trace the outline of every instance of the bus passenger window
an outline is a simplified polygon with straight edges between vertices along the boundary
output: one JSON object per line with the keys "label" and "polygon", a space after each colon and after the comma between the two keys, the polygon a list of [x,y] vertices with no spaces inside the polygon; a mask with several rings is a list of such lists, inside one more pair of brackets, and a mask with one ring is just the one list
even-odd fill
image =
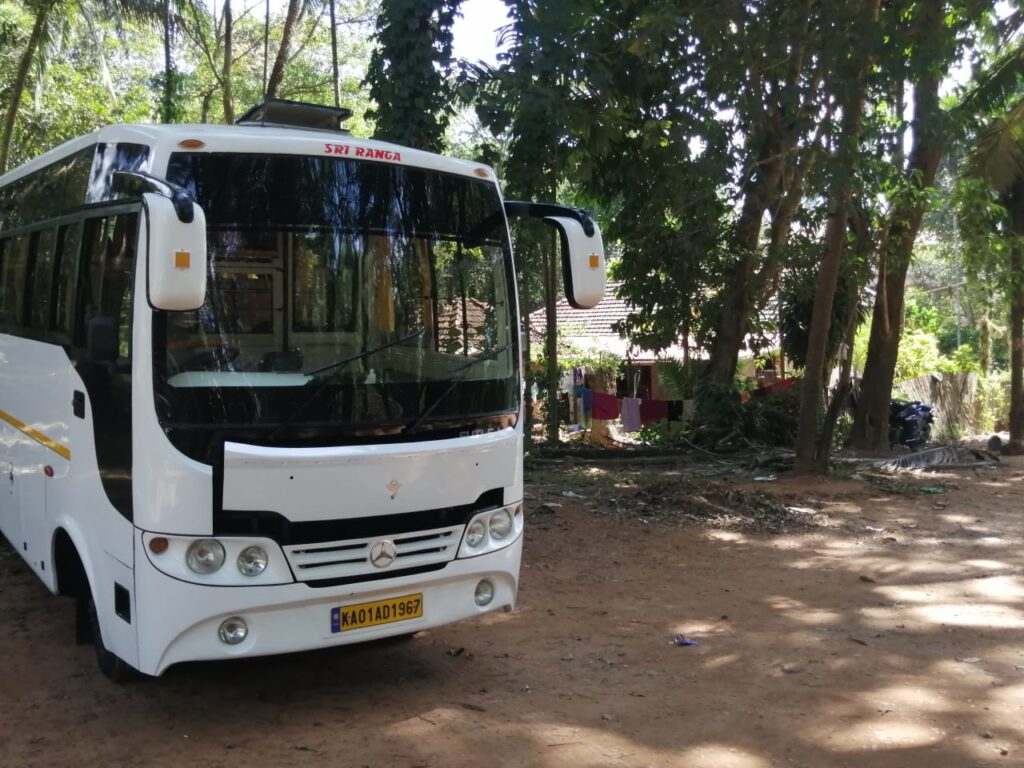
{"label": "bus passenger window", "polygon": [[6,240],[0,267],[0,326],[17,328],[24,324],[25,292],[26,273],[31,235],[23,235]]}
{"label": "bus passenger window", "polygon": [[29,291],[29,327],[36,331],[45,331],[49,320],[54,259],[57,231],[52,229],[37,233]]}
{"label": "bus passenger window", "polygon": [[70,341],[73,328],[74,314],[80,249],[82,238],[82,224],[77,222],[60,228],[57,241],[56,256],[55,283],[53,291],[53,309],[51,328],[65,342]]}
{"label": "bus passenger window", "polygon": [[84,305],[82,313],[83,328],[93,316],[106,316],[116,318],[118,327],[118,358],[127,358],[130,354],[130,335],[133,286],[134,242],[137,235],[137,214],[123,214],[103,219],[94,219],[87,222],[85,242],[87,264],[83,275],[85,284],[82,293]]}

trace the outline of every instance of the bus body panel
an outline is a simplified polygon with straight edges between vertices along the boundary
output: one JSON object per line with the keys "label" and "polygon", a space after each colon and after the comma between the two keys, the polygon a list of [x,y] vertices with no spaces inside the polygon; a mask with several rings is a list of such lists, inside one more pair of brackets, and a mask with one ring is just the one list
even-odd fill
{"label": "bus body panel", "polygon": [[0,424],[0,466],[5,472],[0,481],[3,485],[3,510],[0,521],[4,534],[26,562],[52,592],[56,588],[52,563],[51,535],[53,511],[66,501],[71,468],[72,444],[70,425],[73,370],[63,347],[34,340],[0,334],[0,391],[5,392],[0,407],[3,420]]}
{"label": "bus body panel", "polygon": [[[110,507],[104,509],[71,502],[61,508],[54,518],[52,529],[54,533],[60,529],[69,537],[79,557],[100,622],[105,647],[130,664],[136,666],[138,659],[138,645],[134,601],[135,586],[132,543],[134,531],[132,524]],[[119,617],[115,609],[115,587],[127,590],[131,605],[128,619]],[[111,553],[111,549],[123,550],[127,546],[128,555],[125,562]]]}
{"label": "bus body panel", "polygon": [[154,396],[152,354],[152,311],[144,298],[147,294],[148,211],[141,222],[135,282],[135,302],[132,333],[133,345],[132,433],[133,445],[133,496],[135,507],[134,523],[144,530],[166,533],[202,536],[212,534],[213,469],[184,455],[170,444],[157,419]]}
{"label": "bus body panel", "polygon": [[472,504],[485,492],[500,488],[507,504],[522,499],[522,488],[517,486],[516,466],[522,451],[521,435],[512,427],[500,431],[453,439],[414,443],[318,448],[281,449],[226,443],[225,448],[223,505],[226,509],[259,511],[268,510],[284,513],[292,522],[384,515]]}
{"label": "bus body panel", "polygon": [[[141,537],[137,537],[136,591],[147,597],[138,604],[139,648],[138,668],[144,673],[159,675],[171,665],[183,661],[224,659],[315,649],[410,633],[496,611],[514,608],[522,548],[522,535],[510,546],[491,554],[453,561],[440,571],[336,587],[314,588],[302,583],[262,587],[213,587],[186,583],[169,577],[154,568],[145,555]],[[331,632],[331,608],[422,593],[424,617],[344,632]],[[249,635],[241,644],[233,646],[222,643],[217,634],[220,623],[231,616],[242,616],[249,624]],[[496,588],[493,602],[484,608],[475,605],[474,590],[482,578],[488,578]]]}

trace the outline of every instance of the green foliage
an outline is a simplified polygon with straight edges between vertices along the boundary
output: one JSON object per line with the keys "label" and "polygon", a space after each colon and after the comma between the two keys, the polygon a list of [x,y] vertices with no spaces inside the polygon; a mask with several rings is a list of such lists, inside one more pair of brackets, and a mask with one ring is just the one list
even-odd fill
{"label": "green foliage", "polygon": [[799,402],[796,388],[782,393],[765,397],[753,397],[743,405],[745,433],[749,438],[774,446],[795,446],[797,427],[797,417]]}
{"label": "green foliage", "polygon": [[691,360],[686,364],[675,360],[668,359],[657,361],[654,365],[654,373],[667,400],[680,400],[693,398],[695,392],[700,373],[700,367],[703,361]]}
{"label": "green foliage", "polygon": [[405,145],[436,152],[441,150],[454,94],[449,78],[452,71],[452,25],[461,0],[383,0],[377,23],[376,37],[378,46],[371,57],[366,81],[370,86],[370,95],[377,105],[370,115],[377,120],[377,136]]}
{"label": "green foliage", "polygon": [[[103,124],[127,122],[149,122],[155,113],[154,95],[150,88],[150,76],[160,55],[159,39],[155,32],[127,23],[119,29],[111,22],[90,25],[78,18],[69,21],[55,49],[50,49],[45,68],[37,71],[31,98],[22,101],[14,134],[10,164],[12,168],[67,140],[88,132]],[[6,79],[5,58],[0,55],[0,83]],[[1,4],[0,11],[10,9],[9,5]]]}
{"label": "green foliage", "polygon": [[949,366],[949,361],[939,352],[937,339],[934,335],[921,330],[906,329],[901,339],[894,380],[898,382],[925,374],[941,371]]}
{"label": "green foliage", "polygon": [[673,432],[667,419],[663,419],[649,424],[642,425],[640,430],[634,436],[636,440],[646,445],[655,446],[660,446],[671,445],[679,442],[679,437],[684,434],[681,432]]}
{"label": "green foliage", "polygon": [[[779,325],[783,353],[800,368],[805,366],[811,320],[817,283],[817,268],[812,267],[788,271],[784,278],[779,300]],[[841,344],[851,323],[860,324],[867,315],[868,305],[865,299],[860,296],[862,277],[856,261],[849,258],[840,274],[833,303],[826,350],[826,360],[835,362]]]}
{"label": "green foliage", "polygon": [[980,372],[980,366],[976,352],[973,346],[968,344],[964,344],[955,349],[951,357],[951,367],[949,371],[953,373]]}
{"label": "green foliage", "polygon": [[1006,429],[1009,415],[1010,397],[1010,371],[1002,371],[980,377],[978,382],[977,403],[979,429],[983,432],[989,432],[998,429]]}
{"label": "green foliage", "polygon": [[928,334],[936,335],[940,332],[941,322],[938,311],[934,306],[924,304],[911,297],[906,300],[905,311],[905,330],[921,331]]}
{"label": "green foliage", "polygon": [[739,393],[734,385],[705,380],[697,386],[695,407],[701,424],[716,429],[731,429],[744,422],[744,413]]}

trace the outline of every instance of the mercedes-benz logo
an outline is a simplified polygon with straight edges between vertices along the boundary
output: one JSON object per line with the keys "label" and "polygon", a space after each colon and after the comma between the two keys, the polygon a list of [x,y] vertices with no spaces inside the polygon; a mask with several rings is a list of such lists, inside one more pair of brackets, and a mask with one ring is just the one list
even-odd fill
{"label": "mercedes-benz logo", "polygon": [[371,545],[369,556],[370,563],[375,567],[379,569],[383,569],[388,567],[397,559],[397,549],[394,543],[389,540],[378,540]]}

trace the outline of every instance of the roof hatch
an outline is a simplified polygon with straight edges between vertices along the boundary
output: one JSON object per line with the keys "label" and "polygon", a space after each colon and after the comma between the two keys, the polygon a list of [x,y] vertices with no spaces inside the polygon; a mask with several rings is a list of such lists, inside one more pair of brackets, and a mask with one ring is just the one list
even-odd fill
{"label": "roof hatch", "polygon": [[272,98],[264,100],[251,108],[236,120],[236,124],[303,128],[347,133],[347,130],[341,127],[341,123],[352,116],[352,112],[349,108],[331,107],[296,101]]}

